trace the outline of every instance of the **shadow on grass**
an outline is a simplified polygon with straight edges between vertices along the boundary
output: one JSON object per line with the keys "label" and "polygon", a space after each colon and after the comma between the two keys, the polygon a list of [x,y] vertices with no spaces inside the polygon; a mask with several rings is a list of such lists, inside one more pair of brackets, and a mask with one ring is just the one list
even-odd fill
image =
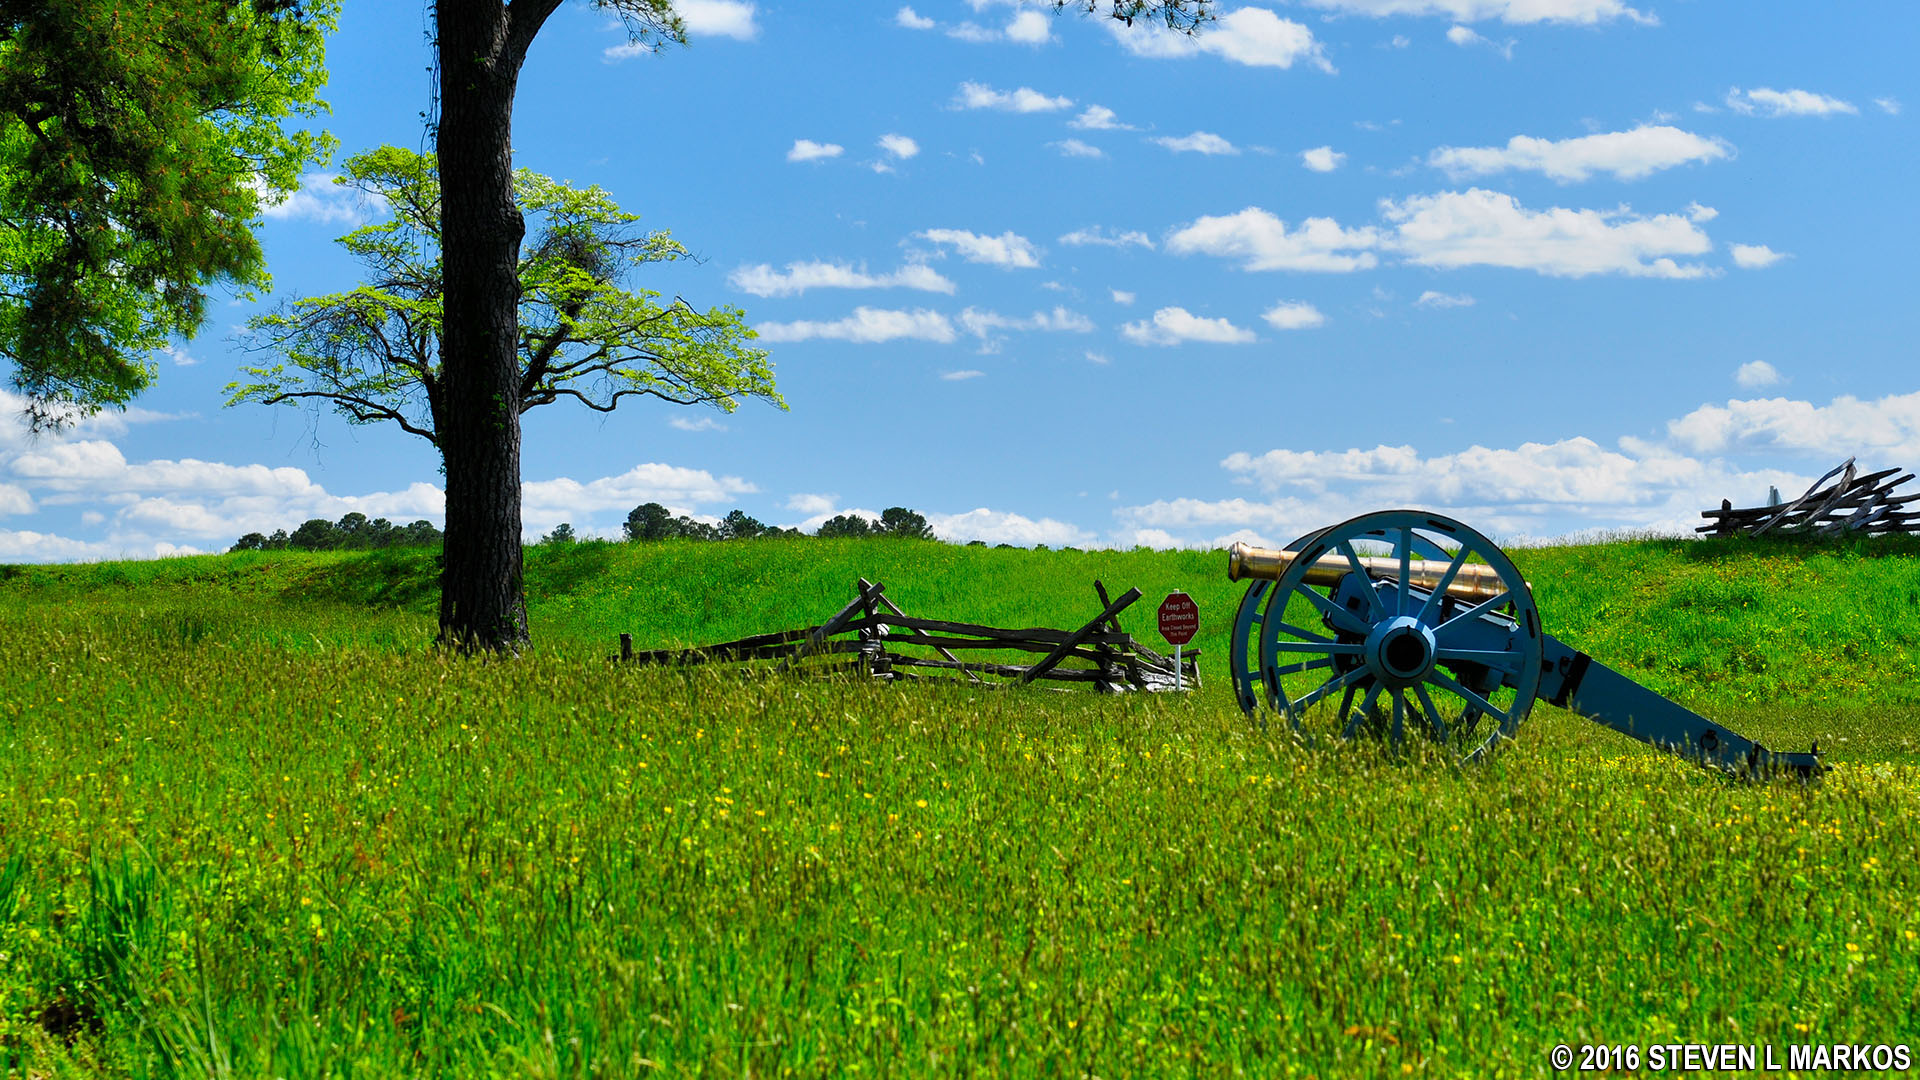
{"label": "shadow on grass", "polygon": [[318,563],[293,576],[281,592],[287,600],[335,602],[379,608],[392,608],[426,614],[437,614],[440,579],[441,553],[438,548],[380,548],[335,561]]}
{"label": "shadow on grass", "polygon": [[613,541],[584,540],[568,544],[545,544],[526,549],[525,581],[529,595],[544,597],[574,594],[607,587],[608,570],[613,564],[621,545]]}
{"label": "shadow on grass", "polygon": [[1690,562],[1723,563],[1770,557],[1808,558],[1822,556],[1844,558],[1912,558],[1920,555],[1920,534],[1890,534],[1878,536],[1855,536],[1769,535],[1758,537],[1711,538],[1698,540],[1668,539],[1643,541],[1657,549],[1675,552]]}

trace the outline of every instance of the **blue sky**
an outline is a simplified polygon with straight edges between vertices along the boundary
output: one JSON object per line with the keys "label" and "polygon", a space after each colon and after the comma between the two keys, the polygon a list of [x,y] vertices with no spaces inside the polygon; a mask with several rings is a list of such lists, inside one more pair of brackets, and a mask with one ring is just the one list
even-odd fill
{"label": "blue sky", "polygon": [[[810,527],[832,513],[915,507],[948,539],[1062,546],[1276,543],[1359,512],[1407,504],[1442,510],[1512,542],[1622,528],[1690,530],[1701,507],[1796,490],[1849,454],[1867,467],[1920,466],[1916,179],[1915,6],[1591,0],[1325,0],[1220,6],[1220,20],[1191,40],[1005,0],[874,3],[682,0],[691,45],[637,56],[608,17],[572,3],[553,16],[524,68],[514,121],[517,164],[608,192],[701,257],[638,282],[697,305],[740,305],[770,350],[789,412],[750,402],[731,414],[642,403],[605,418],[556,403],[525,417],[525,519],[530,539],[564,519],[585,535],[614,535],[631,507],[650,500],[711,520],[738,506],[765,522]],[[223,550],[240,534],[358,511],[399,521],[442,518],[437,459],[420,439],[289,408],[222,407],[245,353],[236,332],[265,303],[353,287],[359,269],[332,240],[381,209],[344,197],[323,168],[267,216],[261,233],[277,289],[259,305],[217,295],[204,333],[158,359],[158,385],[133,408],[36,441],[0,423],[0,560],[67,560]],[[331,130],[345,155],[387,142],[422,149],[430,65],[423,4],[350,2],[329,48]]]}

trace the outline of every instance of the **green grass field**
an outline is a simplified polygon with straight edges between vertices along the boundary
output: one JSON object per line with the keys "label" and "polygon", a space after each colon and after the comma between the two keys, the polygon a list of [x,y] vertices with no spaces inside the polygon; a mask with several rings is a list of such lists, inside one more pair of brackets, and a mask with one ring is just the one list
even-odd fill
{"label": "green grass field", "polygon": [[[1920,1043],[1920,545],[1892,539],[1821,547],[1645,541],[1511,552],[1534,585],[1548,631],[1710,716],[1786,751],[1818,739],[1833,768],[1820,785],[1735,784],[1541,705],[1514,746],[1479,768],[1361,745],[1313,752],[1246,722],[1225,685],[1226,636],[1238,594],[1218,553],[1028,552],[907,542],[801,541],[541,547],[527,553],[536,648],[517,662],[451,661],[431,649],[435,592],[427,553],[259,554],[0,570],[0,1068],[11,1076],[1542,1076],[1555,1043]],[[862,575],[913,614],[1013,625],[1076,626],[1098,611],[1091,581],[1147,594],[1122,622],[1149,643],[1156,599],[1177,586],[1202,604],[1205,690],[1183,698],[731,678],[719,671],[632,670],[606,664],[624,630],[644,649],[816,623],[848,600]]]}

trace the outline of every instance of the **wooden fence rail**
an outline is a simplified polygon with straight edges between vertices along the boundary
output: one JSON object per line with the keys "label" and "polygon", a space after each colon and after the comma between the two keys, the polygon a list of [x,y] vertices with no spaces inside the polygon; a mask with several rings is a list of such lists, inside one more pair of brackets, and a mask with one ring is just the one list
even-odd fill
{"label": "wooden fence rail", "polygon": [[1718,508],[1700,512],[1710,522],[1695,531],[1718,537],[1743,535],[1790,534],[1829,536],[1844,533],[1882,534],[1892,532],[1920,532],[1920,510],[1907,510],[1908,503],[1920,502],[1920,492],[1899,493],[1895,489],[1915,477],[1896,468],[1858,475],[1853,457],[1816,480],[1805,493],[1788,504],[1735,509],[1727,499]]}
{"label": "wooden fence rail", "polygon": [[[1091,620],[1070,631],[1043,627],[1011,628],[908,616],[884,594],[885,585],[860,579],[855,598],[819,626],[778,631],[693,648],[635,651],[630,634],[621,633],[619,661],[642,664],[736,664],[746,671],[854,674],[890,681],[940,681],[987,686],[1019,685],[1041,680],[1090,685],[1101,692],[1164,691],[1176,687],[1174,660],[1137,642],[1121,628],[1118,616],[1141,597],[1137,588],[1111,599],[1101,581],[1093,584],[1102,608]],[[1199,649],[1187,649],[1181,659],[1183,685],[1196,689],[1200,686]],[[1032,663],[1015,663],[1022,655],[1042,654]],[[984,652],[1013,654],[972,659]]]}

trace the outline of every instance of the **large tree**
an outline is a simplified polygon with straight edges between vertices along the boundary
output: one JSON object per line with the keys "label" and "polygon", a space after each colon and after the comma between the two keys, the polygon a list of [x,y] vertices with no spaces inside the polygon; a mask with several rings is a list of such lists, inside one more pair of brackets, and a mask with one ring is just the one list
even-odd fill
{"label": "large tree", "polygon": [[[528,49],[561,0],[434,0],[439,71],[437,143],[441,180],[444,265],[443,389],[448,411],[438,435],[446,463],[446,531],[441,640],[465,649],[515,650],[528,639],[521,562],[518,284],[519,246],[526,228],[514,200],[511,132],[516,82]],[[1210,15],[1210,0],[1054,0],[1054,8],[1106,14],[1120,20],[1161,19],[1170,27],[1188,32]],[[636,42],[652,47],[685,41],[685,28],[668,0],[595,0],[596,7],[619,14]]]}
{"label": "large tree", "polygon": [[[743,396],[781,403],[765,352],[748,346],[754,335],[737,307],[697,311],[678,298],[663,305],[657,292],[625,287],[634,270],[687,257],[687,251],[665,231],[641,231],[602,188],[579,189],[522,168],[514,174],[516,205],[536,228],[519,258],[515,389],[519,412],[564,399],[607,413],[627,399],[646,397],[681,405],[710,405],[731,411]],[[336,181],[391,209],[386,219],[360,227],[339,241],[368,268],[369,279],[349,292],[295,300],[249,321],[251,343],[277,362],[242,369],[244,378],[227,387],[235,402],[330,406],[353,423],[392,423],[445,451],[442,433],[450,422],[445,380],[440,184],[433,157],[390,145],[350,157]]]}
{"label": "large tree", "polygon": [[302,168],[330,153],[331,139],[322,133],[282,129],[283,120],[320,113],[325,33],[334,26],[338,0],[0,0],[0,353],[13,362],[12,383],[27,395],[34,426],[52,425],[103,406],[122,406],[152,380],[154,351],[195,332],[206,317],[205,288],[219,283],[244,291],[268,285],[263,255],[253,233],[262,201],[296,190]]}

